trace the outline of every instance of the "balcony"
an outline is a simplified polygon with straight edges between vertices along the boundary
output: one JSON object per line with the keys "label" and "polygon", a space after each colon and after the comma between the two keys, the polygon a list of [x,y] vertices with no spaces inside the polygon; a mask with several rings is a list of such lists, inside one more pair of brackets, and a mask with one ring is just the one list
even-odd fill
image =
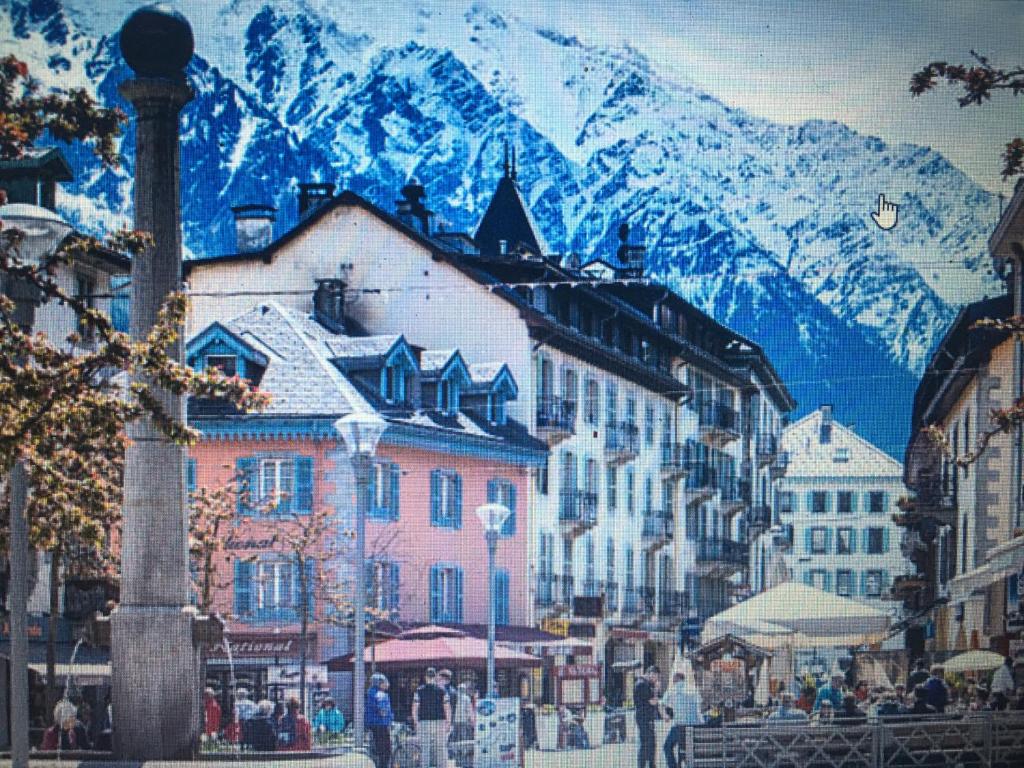
{"label": "balcony", "polygon": [[605,429],[605,444],[606,458],[609,464],[615,466],[626,463],[636,458],[639,452],[639,430],[636,424],[628,422],[620,422],[607,425]]}
{"label": "balcony", "polygon": [[666,479],[677,479],[686,475],[688,470],[686,445],[681,443],[662,443],[661,474]]}
{"label": "balcony", "polygon": [[747,518],[748,528],[763,531],[769,529],[773,524],[773,516],[771,508],[766,505],[758,505],[751,508]]}
{"label": "balcony", "polygon": [[536,605],[540,607],[546,607],[554,604],[556,578],[551,574],[539,574],[537,577],[537,583],[535,599]]}
{"label": "balcony", "polygon": [[788,452],[780,451],[775,456],[769,467],[769,472],[771,479],[776,480],[780,479],[784,477],[788,468],[789,460]]}
{"label": "balcony", "polygon": [[[689,495],[691,503],[708,499],[713,495],[716,487],[716,478],[712,467],[706,459],[699,456],[699,451],[687,451],[688,456],[685,489]],[[688,444],[688,448],[692,447]]]}
{"label": "balcony", "polygon": [[627,586],[623,591],[623,597],[622,612],[623,616],[635,616],[638,612],[640,608],[640,594],[637,588]]}
{"label": "balcony", "polygon": [[734,514],[749,505],[751,498],[751,486],[749,480],[727,477],[720,482],[721,499],[725,514]]}
{"label": "balcony", "polygon": [[564,535],[577,536],[597,524],[598,493],[578,490],[568,490],[561,493],[559,513],[559,522]]}
{"label": "balcony", "polygon": [[775,434],[767,433],[760,433],[757,438],[756,450],[757,460],[760,467],[766,466],[774,462],[778,453],[779,445],[779,439]]}
{"label": "balcony", "polygon": [[582,591],[581,596],[586,597],[599,597],[602,593],[602,583],[594,579],[585,579],[582,583]]}
{"label": "balcony", "polygon": [[639,596],[640,611],[645,617],[651,617],[655,615],[657,606],[656,599],[656,591],[655,587],[647,586],[642,586],[637,589]]}
{"label": "balcony", "polygon": [[572,605],[572,601],[575,594],[574,577],[570,575],[563,575],[558,580],[558,584],[559,588],[556,594],[558,604],[569,610]]}
{"label": "balcony", "polygon": [[606,614],[612,614],[618,611],[619,605],[619,585],[617,582],[606,581],[603,586],[604,590],[605,606],[605,610]]}
{"label": "balcony", "polygon": [[538,401],[536,418],[538,438],[546,441],[550,447],[570,437],[575,433],[576,411],[576,402],[553,397],[546,397]]}
{"label": "balcony", "polygon": [[710,446],[720,448],[740,437],[737,414],[736,410],[725,404],[714,402],[704,402],[699,410],[698,415],[702,441]]}
{"label": "balcony", "polygon": [[724,577],[729,576],[747,567],[749,556],[749,548],[748,544],[727,539],[702,539],[694,541],[696,569],[697,575]]}
{"label": "balcony", "polygon": [[667,544],[672,540],[674,533],[674,520],[671,513],[651,510],[643,516],[642,539],[643,544],[647,550],[656,550]]}
{"label": "balcony", "polygon": [[688,604],[686,592],[671,590],[667,590],[663,589],[659,597],[658,604],[658,615],[670,619],[679,619],[685,617],[688,611]]}

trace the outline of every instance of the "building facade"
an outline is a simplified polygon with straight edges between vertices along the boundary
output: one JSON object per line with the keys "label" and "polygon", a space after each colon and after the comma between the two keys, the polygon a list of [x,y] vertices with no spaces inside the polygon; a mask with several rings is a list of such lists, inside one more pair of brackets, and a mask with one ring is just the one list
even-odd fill
{"label": "building facade", "polygon": [[[389,626],[486,624],[489,610],[485,536],[474,509],[494,500],[513,510],[497,549],[496,600],[497,622],[503,626],[525,626],[530,618],[527,562],[530,488],[528,469],[545,462],[547,450],[506,413],[505,404],[517,396],[516,383],[503,363],[467,364],[457,350],[427,350],[410,346],[402,335],[352,336],[343,333],[343,316],[317,318],[266,302],[229,321],[214,323],[193,337],[188,346],[189,364],[241,376],[270,396],[270,407],[258,414],[234,414],[220,402],[190,402],[190,422],[204,437],[191,451],[188,480],[194,489],[215,490],[237,480],[246,492],[237,496],[237,510],[220,533],[224,547],[213,557],[212,610],[229,617],[228,638],[233,650],[234,674],[258,694],[278,699],[289,686],[286,673],[298,665],[300,612],[307,606],[310,630],[305,639],[311,674],[325,675],[321,662],[350,651],[349,618],[358,570],[352,567],[355,493],[351,462],[332,423],[352,411],[377,411],[387,422],[373,465],[366,537],[367,561],[364,572],[372,611]],[[327,530],[311,542],[300,560],[279,535],[323,514]],[[219,687],[227,691],[228,656],[215,650],[210,663]],[[343,696],[348,677],[331,675],[322,688]]]}
{"label": "building facade", "polygon": [[726,607],[746,583],[751,505],[767,507],[781,416],[795,405],[760,349],[643,275],[644,248],[630,243],[625,228],[617,254],[589,265],[548,253],[519,192],[514,170],[507,168],[474,236],[432,230],[421,187],[406,185],[393,215],[351,192],[326,196],[284,236],[253,251],[195,260],[188,266],[191,286],[199,294],[232,285],[232,297],[196,301],[192,325],[211,322],[226,311],[241,311],[255,300],[245,292],[273,284],[301,312],[313,307],[303,290],[316,281],[335,280],[349,299],[353,321],[373,333],[393,333],[403,326],[414,344],[440,348],[457,345],[469,358],[502,357],[519,386],[519,399],[508,404],[509,412],[550,448],[549,461],[535,472],[529,562],[534,620],[586,640],[620,695],[631,688],[627,670],[647,662],[669,669],[680,640],[680,627]]}
{"label": "building facade", "polygon": [[[769,530],[756,545],[752,584],[759,591],[772,587],[780,577],[779,554],[788,578],[890,612],[895,626],[902,621],[902,606],[888,598],[892,583],[912,568],[902,551],[903,530],[892,520],[899,501],[907,495],[901,464],[834,419],[831,407],[826,404],[783,430],[782,446],[789,460],[785,477],[779,481],[775,496],[776,511],[782,532]],[[893,649],[904,647],[902,633],[895,634],[885,645]]]}

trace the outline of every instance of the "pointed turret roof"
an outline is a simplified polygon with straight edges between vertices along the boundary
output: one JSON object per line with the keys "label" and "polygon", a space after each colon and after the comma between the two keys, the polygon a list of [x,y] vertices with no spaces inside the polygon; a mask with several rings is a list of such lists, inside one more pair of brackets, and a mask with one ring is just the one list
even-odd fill
{"label": "pointed turret roof", "polygon": [[511,164],[506,144],[503,166],[503,174],[474,237],[482,255],[493,256],[501,254],[500,241],[506,241],[508,255],[522,248],[537,255],[544,255],[550,252],[533,220],[518,188],[515,151],[513,147]]}

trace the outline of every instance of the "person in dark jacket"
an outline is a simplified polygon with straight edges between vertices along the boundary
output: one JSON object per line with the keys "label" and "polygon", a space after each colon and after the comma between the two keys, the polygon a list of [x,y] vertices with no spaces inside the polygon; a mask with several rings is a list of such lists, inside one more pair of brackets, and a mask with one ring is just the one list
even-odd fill
{"label": "person in dark jacket", "polygon": [[638,733],[638,768],[656,768],[657,748],[655,729],[655,722],[662,718],[659,703],[657,685],[659,671],[657,667],[651,666],[646,670],[646,674],[638,677],[633,693],[635,716]]}
{"label": "person in dark jacket", "polygon": [[914,698],[914,704],[910,709],[909,714],[916,715],[925,715],[936,714],[935,708],[928,703],[928,691],[924,685],[920,684],[915,687],[913,692]]}
{"label": "person in dark jacket", "polygon": [[944,680],[944,666],[936,664],[932,666],[930,676],[924,685],[928,694],[927,703],[931,706],[939,713],[943,713],[949,702],[949,692]]}
{"label": "person in dark jacket", "polygon": [[850,725],[856,725],[865,722],[867,718],[865,713],[860,710],[857,703],[857,699],[855,694],[852,693],[844,695],[840,709],[835,714],[834,719],[839,722]]}
{"label": "person in dark jacket", "polygon": [[253,751],[268,752],[276,751],[277,745],[277,731],[274,719],[274,704],[268,700],[261,700],[257,705],[257,714],[249,721],[247,731],[248,737],[247,744]]}
{"label": "person in dark jacket", "polygon": [[920,658],[916,661],[914,670],[909,676],[907,681],[906,690],[912,693],[917,685],[923,684],[928,680],[929,674],[924,659]]}
{"label": "person in dark jacket", "polygon": [[366,692],[365,705],[366,724],[373,736],[374,750],[374,757],[376,768],[390,768],[391,758],[391,741],[390,730],[393,720],[393,714],[388,693],[389,681],[383,674],[377,673],[370,677],[370,686]]}
{"label": "person in dark jacket", "polygon": [[78,719],[78,711],[74,704],[64,698],[54,707],[54,723],[44,734],[41,748],[46,751],[78,751],[91,749],[91,744],[85,727]]}
{"label": "person in dark jacket", "polygon": [[312,749],[311,727],[307,718],[302,714],[298,698],[292,697],[287,701],[286,712],[278,722],[278,749],[285,751],[294,751],[307,752]]}

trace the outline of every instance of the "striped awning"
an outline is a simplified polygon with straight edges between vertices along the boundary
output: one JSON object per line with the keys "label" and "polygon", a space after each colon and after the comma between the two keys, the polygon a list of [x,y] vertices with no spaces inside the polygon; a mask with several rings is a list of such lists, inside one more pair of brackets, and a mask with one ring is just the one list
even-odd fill
{"label": "striped awning", "polygon": [[961,602],[969,598],[972,594],[1024,569],[1024,536],[1019,536],[990,550],[983,565],[954,578],[948,583],[950,600],[954,602]]}

